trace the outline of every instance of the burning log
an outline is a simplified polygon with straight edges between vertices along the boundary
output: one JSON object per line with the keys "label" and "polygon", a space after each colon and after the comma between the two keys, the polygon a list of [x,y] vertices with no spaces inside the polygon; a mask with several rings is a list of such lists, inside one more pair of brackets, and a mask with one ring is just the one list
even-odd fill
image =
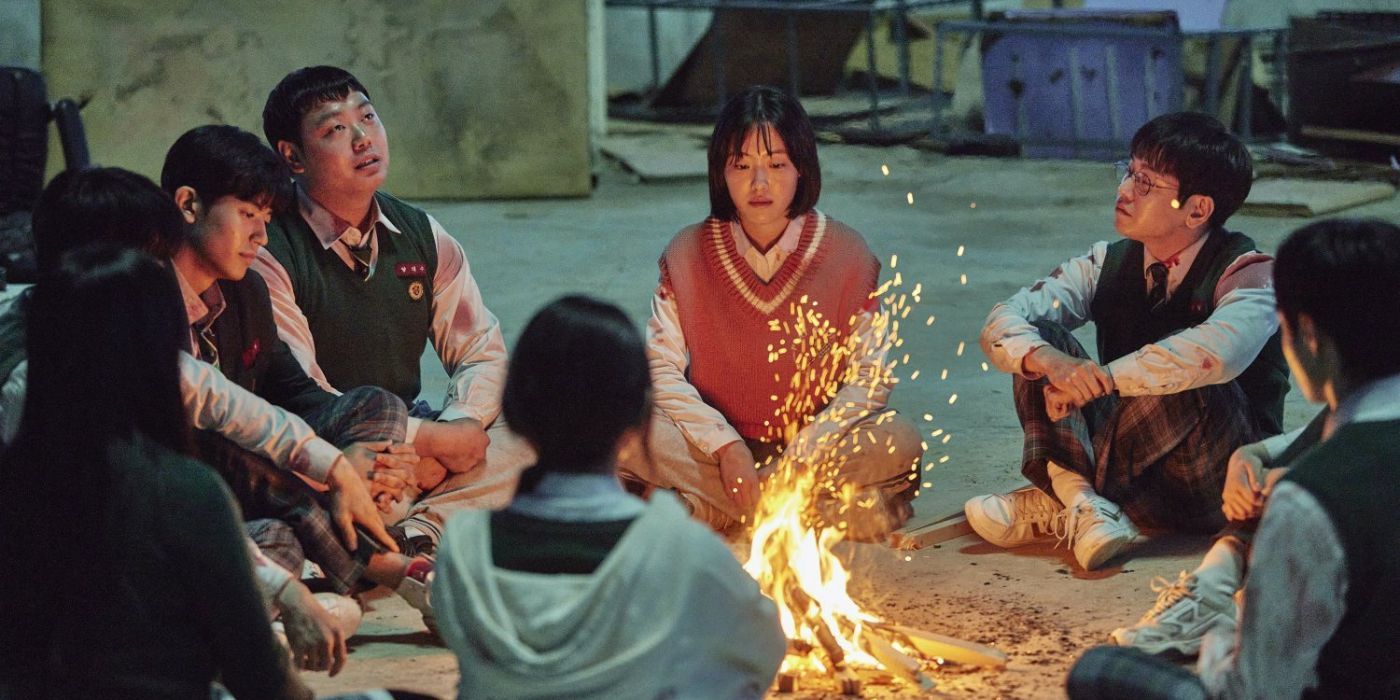
{"label": "burning log", "polygon": [[860,696],[862,685],[860,679],[853,674],[849,669],[842,669],[833,673],[833,675],[837,683],[839,692],[843,695],[856,697]]}
{"label": "burning log", "polygon": [[933,689],[935,685],[933,681],[923,674],[919,661],[901,652],[882,636],[876,632],[877,628],[866,628],[859,638],[862,647],[897,677],[924,691]]}
{"label": "burning log", "polygon": [[[789,577],[783,587],[793,610],[801,615],[804,622],[816,637],[817,641],[829,662],[826,666],[833,671],[839,671],[844,668],[845,654],[832,631],[821,617],[818,609],[810,597],[805,594],[796,580]],[[811,644],[804,644],[809,649],[814,650]]]}
{"label": "burning log", "polygon": [[776,691],[781,694],[795,693],[798,689],[798,679],[795,674],[788,672],[780,672],[777,678]]}

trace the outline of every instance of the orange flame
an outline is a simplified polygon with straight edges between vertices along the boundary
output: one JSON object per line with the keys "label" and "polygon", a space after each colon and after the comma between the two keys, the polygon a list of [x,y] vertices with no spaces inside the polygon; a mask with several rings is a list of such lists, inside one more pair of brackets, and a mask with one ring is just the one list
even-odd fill
{"label": "orange flame", "polygon": [[[829,673],[847,666],[880,666],[861,642],[862,633],[881,619],[863,608],[849,594],[850,573],[831,548],[846,537],[850,517],[881,505],[877,497],[859,498],[851,484],[837,485],[843,458],[834,455],[881,447],[856,443],[841,427],[871,414],[851,403],[833,404],[818,414],[811,398],[818,395],[830,401],[844,385],[864,386],[872,397],[879,386],[898,383],[893,371],[902,361],[885,361],[887,351],[902,344],[898,336],[900,320],[909,314],[909,295],[892,291],[903,283],[898,272],[871,294],[883,302],[873,313],[868,334],[849,333],[850,323],[837,327],[804,297],[790,305],[790,321],[769,323],[785,339],[769,346],[770,363],[784,352],[793,352],[796,369],[772,424],[782,426],[788,447],[769,470],[754,517],[749,557],[744,566],[779,609],[782,627],[793,648],[784,664],[784,672],[814,671]],[[915,464],[909,478],[918,479],[919,467]],[[919,300],[921,286],[915,288],[914,299]]]}

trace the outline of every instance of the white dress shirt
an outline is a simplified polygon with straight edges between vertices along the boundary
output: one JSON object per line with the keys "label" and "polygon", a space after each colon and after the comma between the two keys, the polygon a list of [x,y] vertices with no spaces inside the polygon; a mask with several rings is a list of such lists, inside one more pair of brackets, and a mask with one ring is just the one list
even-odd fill
{"label": "white dress shirt", "polygon": [[[1121,357],[1106,365],[1120,395],[1164,395],[1231,381],[1249,367],[1277,329],[1272,278],[1272,258],[1253,251],[1240,256],[1226,268],[1215,288],[1215,309],[1207,320]],[[1031,322],[1052,321],[1072,330],[1090,321],[1091,307],[1109,244],[1099,241],[1085,255],[1065,261],[1054,272],[993,307],[981,333],[982,350],[999,370],[1033,379],[1039,377],[1024,370],[1023,360],[1030,352],[1047,344]],[[1205,238],[1181,253],[1168,271],[1169,298],[1188,271]],[[1144,290],[1149,283],[1145,270],[1154,261],[1149,254],[1144,256]]]}
{"label": "white dress shirt", "polygon": [[[303,475],[319,483],[324,483],[336,461],[343,458],[341,451],[315,435],[309,425],[298,416],[268,402],[236,384],[211,365],[182,352],[178,354],[181,398],[194,428],[216,432],[242,448],[266,458],[275,464]],[[27,359],[18,364],[4,382],[0,397],[0,441],[7,444],[12,441],[20,423],[27,386]]]}

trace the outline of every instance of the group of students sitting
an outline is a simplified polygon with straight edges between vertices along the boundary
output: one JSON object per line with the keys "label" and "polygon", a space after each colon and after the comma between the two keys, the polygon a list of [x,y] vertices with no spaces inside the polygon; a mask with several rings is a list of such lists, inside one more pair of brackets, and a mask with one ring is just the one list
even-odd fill
{"label": "group of students sitting", "polygon": [[[351,595],[382,584],[402,596],[458,655],[462,697],[759,697],[768,689],[786,648],[775,610],[717,536],[744,528],[780,458],[830,472],[815,509],[852,539],[876,539],[909,518],[923,449],[914,424],[892,410],[877,286],[880,264],[858,233],[815,208],[822,180],[812,125],[796,100],[773,88],[749,88],[724,107],[709,146],[711,216],[680,231],[664,251],[645,338],[616,306],[578,295],[555,300],[532,317],[510,356],[458,242],[430,215],[380,191],[390,164],[387,134],[364,85],[339,67],[294,70],[271,91],[263,115],[266,142],[229,125],[192,128],[169,149],[159,185],[115,167],[61,173],[46,187],[33,219],[42,280],[0,313],[1,547],[13,570],[0,582],[0,697],[208,697],[213,679],[237,697],[309,697],[293,668],[339,672],[361,611]],[[1373,347],[1399,340],[1400,230],[1379,221],[1327,221],[1296,232],[1273,259],[1222,225],[1249,192],[1249,153],[1212,118],[1184,113],[1153,120],[1134,139],[1114,218],[1124,241],[1098,245],[993,309],[983,333],[983,350],[1012,380],[1026,437],[1023,470],[1033,487],[969,500],[967,518],[981,537],[1008,548],[1059,533],[1085,568],[1102,566],[1147,527],[1204,532],[1264,514],[1257,526],[1231,526],[1196,575],[1183,577],[1139,625],[1114,633],[1120,645],[1195,651],[1162,632],[1183,604],[1234,621],[1231,594],[1243,584],[1244,542],[1254,542],[1240,640],[1220,640],[1201,679],[1141,658],[1091,652],[1070,677],[1072,693],[1111,693],[1152,674],[1220,696],[1395,689],[1369,643],[1396,635],[1378,595],[1396,575],[1395,534],[1368,517],[1400,502],[1381,470],[1393,453],[1398,365]],[[1307,395],[1330,406],[1308,432],[1281,450],[1282,412],[1288,358]],[[800,313],[834,330],[821,347],[773,353],[774,331]],[[441,409],[420,400],[419,357],[430,343],[450,378]],[[1284,600],[1311,600],[1282,646],[1267,634]],[[1099,364],[1068,331],[1091,320],[1098,327]],[[798,371],[842,381],[818,387],[791,381]],[[313,595],[301,577],[309,562],[323,591]]]}

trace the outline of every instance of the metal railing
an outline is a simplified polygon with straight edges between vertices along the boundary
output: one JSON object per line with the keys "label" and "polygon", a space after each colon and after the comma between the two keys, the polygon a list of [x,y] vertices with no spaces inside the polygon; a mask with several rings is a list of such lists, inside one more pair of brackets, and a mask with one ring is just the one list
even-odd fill
{"label": "metal railing", "polygon": [[[866,17],[865,36],[866,40],[867,78],[871,128],[878,131],[880,103],[875,42],[876,17],[888,13],[891,18],[893,39],[897,49],[899,95],[910,95],[910,57],[908,44],[907,17],[910,11],[933,6],[964,4],[966,0],[605,0],[606,7],[633,7],[646,9],[652,78],[651,89],[654,94],[661,88],[661,76],[657,14],[659,10],[713,11],[717,20],[711,24],[711,62],[714,66],[718,111],[728,99],[724,61],[726,41],[718,18],[720,12],[738,10],[758,10],[784,13],[786,17],[786,46],[788,61],[788,91],[795,96],[801,94],[801,73],[798,58],[797,15],[809,13],[864,13]],[[980,16],[982,2],[976,0],[971,3],[974,17]]]}

